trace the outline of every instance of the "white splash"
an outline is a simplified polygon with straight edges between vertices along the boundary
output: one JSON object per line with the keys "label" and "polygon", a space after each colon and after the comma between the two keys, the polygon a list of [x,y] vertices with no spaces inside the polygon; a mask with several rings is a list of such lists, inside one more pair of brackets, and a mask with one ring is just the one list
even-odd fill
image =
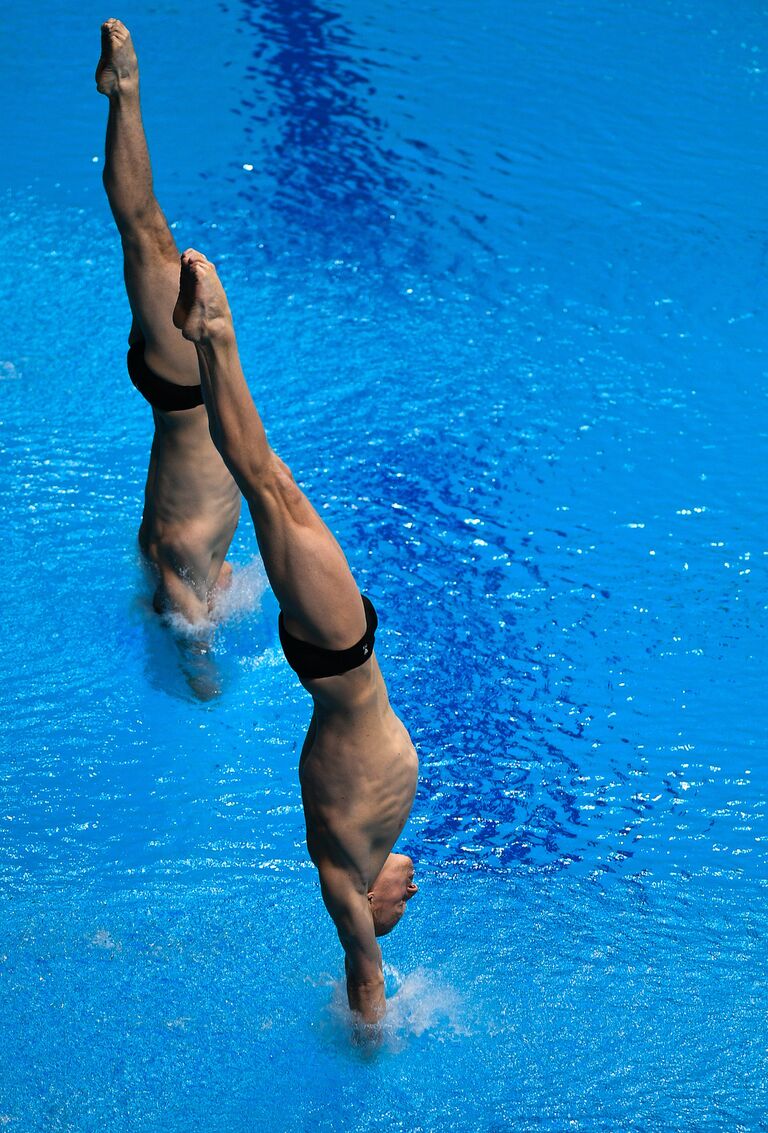
{"label": "white splash", "polygon": [[234,621],[241,617],[256,611],[260,608],[262,597],[268,585],[266,575],[260,558],[255,558],[249,563],[234,570],[230,586],[218,596],[214,611],[214,618],[217,623]]}
{"label": "white splash", "polygon": [[412,973],[402,976],[385,964],[385,976],[388,984],[392,981],[397,989],[388,993],[388,1008],[385,1023],[385,1030],[394,1034],[420,1036],[429,1031],[441,1034],[464,1034],[468,1033],[461,1020],[461,999],[456,990],[443,982],[434,974],[424,969],[417,969]]}
{"label": "white splash", "polygon": [[211,619],[202,619],[198,622],[192,623],[180,613],[173,611],[164,611],[161,615],[162,620],[170,629],[176,637],[182,640],[188,639],[193,646],[197,644],[200,646],[200,652],[207,652],[211,636],[216,626],[216,622]]}
{"label": "white splash", "polygon": [[[372,1030],[373,1044],[380,1049],[399,1051],[413,1038],[419,1038],[427,1034],[441,1042],[450,1037],[470,1034],[463,1017],[463,1004],[458,992],[434,973],[421,968],[404,975],[385,963],[384,970],[387,999],[387,1013],[380,1026]],[[333,980],[333,992],[330,1012],[336,1023],[342,1027],[348,1036],[355,1031],[354,1019],[347,1006],[345,982]]]}
{"label": "white splash", "polygon": [[262,597],[268,585],[261,559],[257,558],[244,566],[234,568],[230,585],[218,594],[210,617],[192,624],[181,614],[171,611],[163,613],[163,619],[173,632],[180,637],[198,641],[208,638],[219,625],[235,622],[244,617],[259,610]]}
{"label": "white splash", "polygon": [[94,946],[109,951],[118,952],[122,950],[122,944],[114,939],[111,935],[108,930],[102,928],[97,930],[89,942]]}

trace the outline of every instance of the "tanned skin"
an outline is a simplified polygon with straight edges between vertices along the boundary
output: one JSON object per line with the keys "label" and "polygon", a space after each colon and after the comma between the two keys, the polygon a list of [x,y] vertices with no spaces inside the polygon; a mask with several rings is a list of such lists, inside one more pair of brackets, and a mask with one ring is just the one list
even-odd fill
{"label": "tanned skin", "polygon": [[[125,285],[133,317],[129,343],[143,343],[146,364],[162,378],[182,386],[196,386],[200,381],[195,347],[180,336],[171,319],[178,294],[179,253],[166,220],[154,194],[151,166],[140,110],[138,62],[130,34],[121,21],[109,19],[101,27],[101,57],[95,74],[97,89],[109,99],[103,182],[123,246]],[[204,405],[168,413],[153,408],[154,426],[139,543],[156,579],[155,609],[179,612],[192,624],[208,619],[218,588],[228,585],[232,568],[224,561],[239,518],[241,497],[238,488],[212,442]]]}
{"label": "tanned skin", "polygon": [[[349,1006],[366,1025],[378,1022],[386,1011],[381,951],[376,939],[395,926],[416,889],[411,858],[391,851],[410,813],[417,783],[417,756],[407,731],[391,708],[375,653],[368,662],[344,674],[302,682],[313,700],[313,713],[301,755],[300,774],[309,854],[318,870],[323,899],[344,950]],[[242,371],[228,300],[212,263],[190,249],[181,256],[181,285],[173,321],[196,350],[212,439],[247,501],[267,575],[283,613],[285,628],[293,636],[328,650],[350,648],[362,638],[367,624],[361,596],[341,548],[270,445]]]}

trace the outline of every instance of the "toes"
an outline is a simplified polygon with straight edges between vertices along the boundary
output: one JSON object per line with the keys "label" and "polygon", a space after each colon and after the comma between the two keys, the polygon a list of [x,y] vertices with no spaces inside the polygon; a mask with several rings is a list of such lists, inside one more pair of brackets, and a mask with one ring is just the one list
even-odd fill
{"label": "toes", "polygon": [[196,264],[204,264],[208,263],[204,255],[193,248],[188,248],[182,255],[182,259],[188,266],[192,266]]}
{"label": "toes", "polygon": [[101,25],[102,40],[114,47],[120,47],[128,40],[129,36],[128,30],[122,22],[116,19],[110,18]]}

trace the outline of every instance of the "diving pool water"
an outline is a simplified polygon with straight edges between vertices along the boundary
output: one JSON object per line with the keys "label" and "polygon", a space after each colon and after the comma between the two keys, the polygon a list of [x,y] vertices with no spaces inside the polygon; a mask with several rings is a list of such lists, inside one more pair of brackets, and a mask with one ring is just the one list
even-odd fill
{"label": "diving pool water", "polygon": [[[751,1133],[768,1128],[768,790],[766,786],[766,305],[768,8],[709,0],[447,0],[239,0],[222,4],[128,3],[119,11],[44,0],[2,14],[0,215],[0,472],[5,520],[0,778],[0,1124],[14,1133],[262,1133]],[[296,767],[309,703],[278,650],[276,614],[246,517],[232,547],[236,583],[204,650],[153,615],[136,545],[151,424],[123,366],[129,321],[118,243],[100,183],[106,103],[93,89],[100,21],[122,17],[136,41],[157,193],[179,240],[214,259],[228,289],[247,375],[272,441],[336,534],[381,617],[377,648],[393,701],[421,755],[420,790],[399,847],[415,857],[420,893],[384,947],[391,1007],[378,1050],[354,1046],[343,1002],[341,953],[307,857]]]}

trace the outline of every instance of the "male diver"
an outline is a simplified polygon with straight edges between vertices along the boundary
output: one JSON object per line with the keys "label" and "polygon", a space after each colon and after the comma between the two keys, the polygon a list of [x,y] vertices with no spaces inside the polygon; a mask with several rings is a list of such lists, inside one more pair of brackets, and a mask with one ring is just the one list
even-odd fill
{"label": "male diver", "polygon": [[266,573],[281,609],[278,631],[286,658],[311,696],[314,706],[299,765],[309,855],[319,872],[322,895],[345,952],[346,983],[349,1006],[365,1024],[376,1023],[386,1011],[381,951],[376,940],[396,926],[416,889],[412,859],[391,851],[411,811],[417,780],[417,756],[406,729],[391,708],[374,649],[377,616],[369,600],[361,596],[341,548],[270,445],[242,371],[228,300],[213,265],[199,253],[190,249],[181,256],[180,292],[172,320],[197,351],[202,391],[213,441],[248,503]]}
{"label": "male diver", "polygon": [[192,624],[207,620],[218,589],[228,585],[232,568],[224,561],[239,518],[241,494],[212,442],[200,387],[196,348],[180,336],[171,319],[178,291],[179,252],[154,194],[150,160],[141,117],[137,57],[128,31],[120,21],[110,18],[101,27],[101,57],[95,74],[97,89],[109,98],[103,182],[123,246],[125,284],[133,318],[129,337],[128,370],[133,383],[153,408],[154,428],[138,542],[156,582],[154,609],[180,613]]}

